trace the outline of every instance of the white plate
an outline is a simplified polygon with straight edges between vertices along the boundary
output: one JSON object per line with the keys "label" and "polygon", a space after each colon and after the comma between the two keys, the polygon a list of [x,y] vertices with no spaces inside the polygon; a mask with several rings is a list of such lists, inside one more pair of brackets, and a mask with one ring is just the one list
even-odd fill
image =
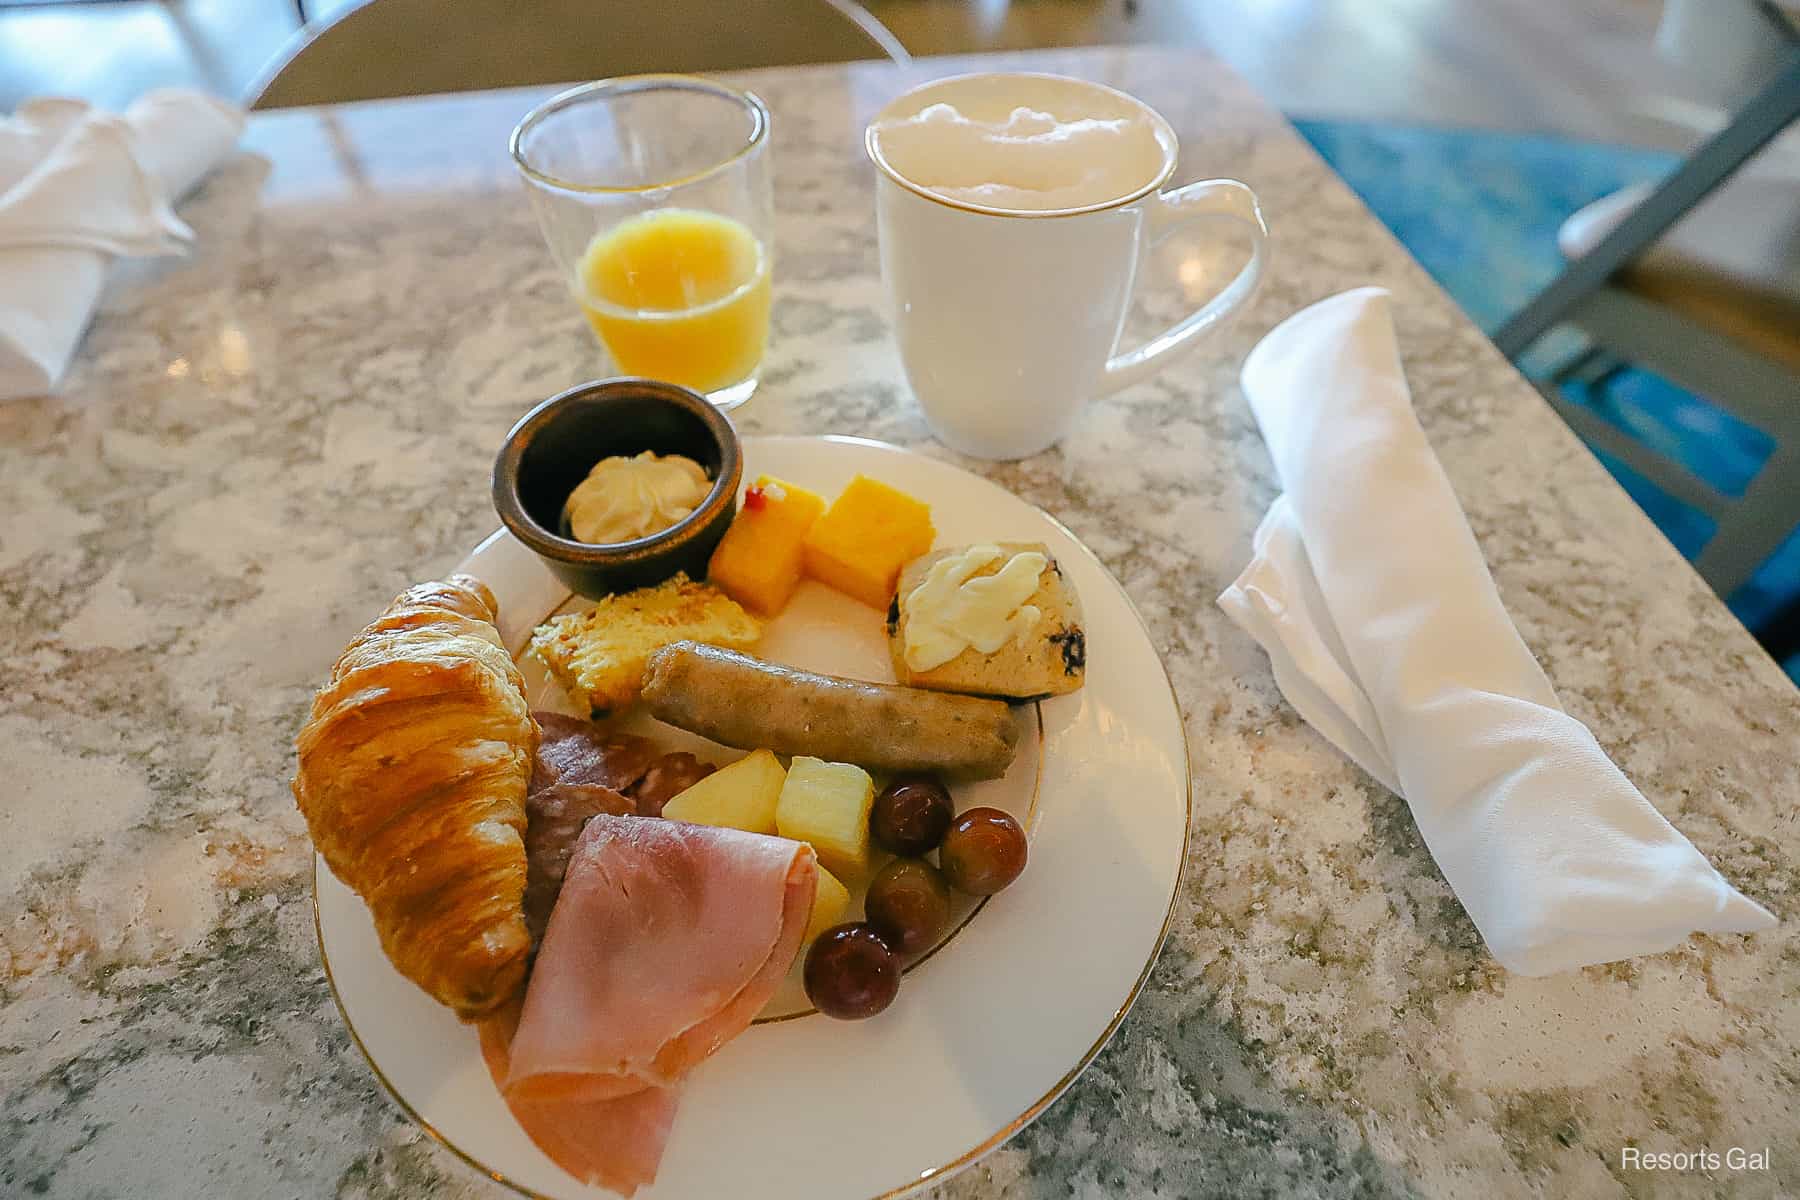
{"label": "white plate", "polygon": [[[1142,987],[1166,933],[1186,854],[1190,776],[1182,721],[1161,663],[1127,595],[1086,548],[1047,515],[991,483],[948,464],[880,444],[848,438],[746,438],[745,479],[772,473],[832,497],[858,472],[877,478],[930,503],[940,545],[990,540],[1047,542],[1079,592],[1085,615],[1089,661],[1085,689],[1023,710],[1024,748],[1005,780],[952,789],[957,805],[996,804],[1029,819],[1030,853],[1026,873],[905,978],[897,1001],[874,1020],[841,1023],[810,1012],[791,983],[757,1024],[696,1070],[687,1084],[657,1182],[640,1197],[756,1200],[900,1196],[966,1167],[1021,1129],[1065,1089],[1108,1041]],[[316,914],[327,975],[352,1036],[402,1108],[445,1145],[484,1173],[526,1195],[565,1198],[610,1196],[574,1181],[539,1151],[515,1124],[481,1062],[475,1033],[394,971],[382,953],[365,906],[318,861],[315,865]],[[809,583],[771,628],[760,653],[801,666],[889,682],[880,613]],[[516,653],[531,628],[570,597],[529,550],[497,532],[460,566],[486,581],[499,599],[502,633]],[[657,726],[662,741],[693,745],[689,736]],[[552,700],[553,686],[532,675],[533,692]],[[719,763],[740,753],[699,743]]]}

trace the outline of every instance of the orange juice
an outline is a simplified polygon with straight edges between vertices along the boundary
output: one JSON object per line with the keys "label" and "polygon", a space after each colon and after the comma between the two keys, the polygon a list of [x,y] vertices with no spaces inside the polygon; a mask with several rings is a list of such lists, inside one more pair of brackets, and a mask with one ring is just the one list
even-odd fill
{"label": "orange juice", "polygon": [[767,340],[770,306],[769,266],[764,248],[742,223],[712,212],[673,208],[637,215],[594,237],[578,265],[583,311],[623,372],[677,383],[702,391],[716,390],[750,377],[759,361]]}

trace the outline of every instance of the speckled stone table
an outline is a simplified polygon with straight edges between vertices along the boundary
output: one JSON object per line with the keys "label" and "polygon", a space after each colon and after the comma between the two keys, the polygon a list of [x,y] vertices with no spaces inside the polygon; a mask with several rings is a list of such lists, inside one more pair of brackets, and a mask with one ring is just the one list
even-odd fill
{"label": "speckled stone table", "polygon": [[[1168,663],[1185,713],[1195,769],[1192,859],[1160,968],[1112,1046],[1032,1128],[942,1190],[947,1197],[1785,1196],[1800,1185],[1800,696],[1531,390],[1278,117],[1217,63],[1187,52],[1096,50],[980,61],[1085,75],[1133,91],[1166,113],[1183,138],[1181,176],[1235,175],[1259,190],[1276,236],[1273,273],[1247,313],[1155,383],[1095,404],[1072,440],[1032,461],[978,468],[1059,517],[1097,551],[1139,604]],[[314,945],[306,838],[288,793],[292,743],[312,689],[343,642],[407,582],[444,571],[495,525],[485,479],[501,434],[535,401],[596,371],[596,349],[552,268],[504,152],[505,133],[538,95],[524,91],[257,116],[239,156],[182,209],[201,237],[196,256],[120,273],[61,397],[0,405],[0,1195],[71,1197],[497,1196],[498,1192],[403,1119],[363,1063],[334,1011]],[[1760,938],[1695,939],[1672,954],[1546,979],[1511,978],[1494,965],[1424,849],[1405,806],[1334,752],[1281,702],[1261,652],[1214,608],[1276,486],[1235,374],[1253,340],[1304,302],[1371,281],[1390,287],[1417,404],[1519,625],[1564,697],[1651,798],[1735,883],[1785,921]],[[777,71],[748,77],[776,116],[777,326],[764,390],[738,417],[749,431],[861,434],[940,455],[907,393],[882,314],[863,123],[910,79],[970,67],[968,60]],[[1229,246],[1166,246],[1137,323],[1165,320],[1229,264]],[[1660,1151],[1771,1149],[1766,1170],[1642,1171],[1623,1164],[1625,1145]]]}

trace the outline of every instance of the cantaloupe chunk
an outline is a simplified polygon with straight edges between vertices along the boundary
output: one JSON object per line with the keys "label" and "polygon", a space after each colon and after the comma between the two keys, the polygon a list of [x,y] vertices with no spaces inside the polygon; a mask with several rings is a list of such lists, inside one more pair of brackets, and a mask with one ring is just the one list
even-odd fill
{"label": "cantaloupe chunk", "polygon": [[859,474],[805,535],[804,562],[806,574],[877,609],[887,609],[900,571],[905,564],[930,550],[935,534],[927,505],[889,486]]}
{"label": "cantaloupe chunk", "polygon": [[736,601],[765,616],[774,616],[787,604],[802,577],[804,538],[826,507],[823,498],[807,489],[764,474],[748,488],[739,512],[709,561],[708,580]]}
{"label": "cantaloupe chunk", "polygon": [[824,868],[840,878],[860,878],[867,870],[870,845],[869,815],[874,798],[873,780],[862,768],[849,764],[827,762],[810,756],[793,757],[779,797],[776,814],[777,831],[783,837],[812,844]]}
{"label": "cantaloupe chunk", "polygon": [[821,865],[817,873],[817,888],[809,922],[803,938],[803,945],[810,944],[823,931],[839,923],[849,904],[849,893],[845,885]]}
{"label": "cantaloupe chunk", "polygon": [[731,828],[759,834],[774,835],[777,831],[776,813],[786,774],[776,756],[768,750],[760,749],[698,781],[667,802],[662,812],[664,818],[698,824]]}

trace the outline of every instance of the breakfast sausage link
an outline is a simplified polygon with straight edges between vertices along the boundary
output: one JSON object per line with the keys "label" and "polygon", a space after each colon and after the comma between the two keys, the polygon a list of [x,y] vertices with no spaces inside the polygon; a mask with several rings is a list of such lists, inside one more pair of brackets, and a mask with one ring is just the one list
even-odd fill
{"label": "breakfast sausage link", "polygon": [[668,723],[732,747],[805,755],[882,770],[925,770],[977,779],[1000,778],[1014,758],[1018,728],[1005,702],[814,674],[717,647],[684,640],[662,648],[649,658],[642,695],[652,715]]}

